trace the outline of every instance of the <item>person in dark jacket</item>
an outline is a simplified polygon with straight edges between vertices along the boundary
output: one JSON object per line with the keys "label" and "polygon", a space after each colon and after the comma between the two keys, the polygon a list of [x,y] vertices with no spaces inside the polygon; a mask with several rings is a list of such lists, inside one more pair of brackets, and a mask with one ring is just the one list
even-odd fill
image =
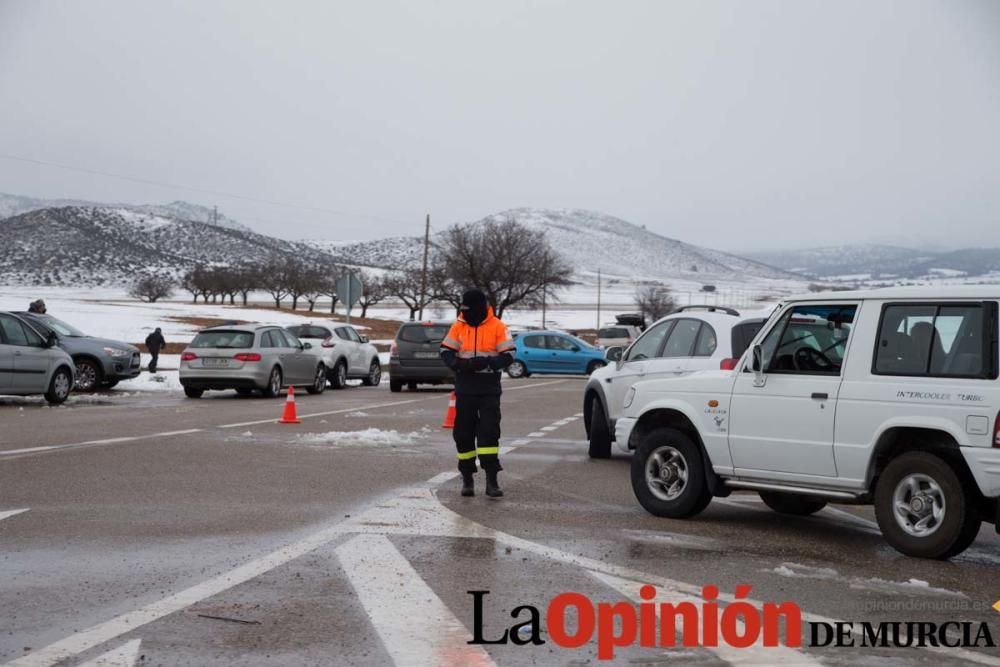
{"label": "person in dark jacket", "polygon": [[501,371],[512,363],[515,345],[505,325],[494,314],[485,294],[478,288],[464,292],[458,318],[441,344],[440,355],[446,365],[455,372],[456,413],[453,435],[457,449],[458,467],[463,479],[462,496],[473,496],[477,456],[486,474],[486,495],[492,498],[501,497],[503,493],[498,484],[497,475],[502,468],[499,461]]}
{"label": "person in dark jacket", "polygon": [[152,357],[148,367],[149,373],[156,373],[159,353],[166,344],[165,340],[161,332],[161,328],[157,327],[153,333],[149,334],[145,340],[145,344],[149,353]]}
{"label": "person in dark jacket", "polygon": [[28,313],[45,314],[47,311],[45,303],[43,299],[38,299],[38,300],[31,302],[29,305]]}

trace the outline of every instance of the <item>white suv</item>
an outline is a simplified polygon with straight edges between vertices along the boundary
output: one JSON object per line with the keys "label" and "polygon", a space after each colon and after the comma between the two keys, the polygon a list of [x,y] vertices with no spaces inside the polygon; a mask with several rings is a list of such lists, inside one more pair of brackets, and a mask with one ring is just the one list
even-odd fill
{"label": "white suv", "polygon": [[684,518],[699,514],[714,496],[727,496],[732,489],[755,489],[773,510],[802,516],[817,511],[828,502],[874,504],[877,521],[886,540],[903,554],[946,559],[971,545],[984,521],[997,524],[1000,507],[1000,383],[998,379],[998,309],[1000,286],[899,288],[791,298],[779,307],[734,371],[708,371],[675,378],[638,382],[626,397],[624,414],[616,423],[617,438],[638,448],[630,469],[633,489],[642,506],[657,516]]}
{"label": "white suv", "polygon": [[[678,376],[698,370],[732,368],[765,321],[764,317],[741,317],[737,311],[718,307],[689,306],[655,322],[626,351],[610,349],[607,356],[612,363],[592,373],[586,385],[584,396],[584,422],[591,458],[606,458],[610,457],[615,423],[620,414],[626,392],[636,381]],[[618,441],[619,448],[628,451],[628,441]]]}
{"label": "white suv", "polygon": [[331,387],[335,389],[344,388],[348,379],[361,379],[364,386],[376,386],[380,384],[382,372],[377,349],[371,344],[366,336],[359,335],[353,326],[335,323],[331,324],[309,324],[287,326],[286,329],[301,340],[321,341],[311,348],[312,353],[322,358],[325,366],[328,370],[328,380]]}

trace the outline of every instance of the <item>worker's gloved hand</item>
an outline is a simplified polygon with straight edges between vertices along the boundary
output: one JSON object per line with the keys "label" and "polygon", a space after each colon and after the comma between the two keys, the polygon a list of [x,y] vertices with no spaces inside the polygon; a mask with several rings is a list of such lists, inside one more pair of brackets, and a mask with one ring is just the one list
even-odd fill
{"label": "worker's gloved hand", "polygon": [[458,372],[471,372],[473,369],[470,364],[471,360],[469,359],[459,357],[455,359],[454,366],[454,370]]}
{"label": "worker's gloved hand", "polygon": [[489,368],[495,371],[499,371],[504,369],[507,365],[503,355],[492,357],[489,358]]}
{"label": "worker's gloved hand", "polygon": [[473,371],[479,371],[486,370],[489,366],[489,359],[485,357],[475,357],[469,360],[470,366]]}

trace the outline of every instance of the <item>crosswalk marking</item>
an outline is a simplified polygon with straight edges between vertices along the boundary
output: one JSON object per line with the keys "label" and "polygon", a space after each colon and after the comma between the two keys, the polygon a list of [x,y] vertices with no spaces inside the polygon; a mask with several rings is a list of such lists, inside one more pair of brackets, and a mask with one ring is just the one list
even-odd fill
{"label": "crosswalk marking", "polygon": [[383,644],[396,666],[457,665],[476,667],[495,667],[495,663],[482,647],[467,644],[470,633],[412,567],[409,562],[384,535],[358,535],[337,548],[336,552],[349,579]]}

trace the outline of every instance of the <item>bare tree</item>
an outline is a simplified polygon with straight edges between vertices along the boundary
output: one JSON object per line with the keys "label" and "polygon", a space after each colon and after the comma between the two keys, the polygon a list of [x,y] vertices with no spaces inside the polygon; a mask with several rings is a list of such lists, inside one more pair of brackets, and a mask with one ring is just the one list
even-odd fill
{"label": "bare tree", "polygon": [[418,269],[407,269],[395,275],[389,276],[385,279],[385,287],[387,294],[398,298],[406,305],[410,312],[408,317],[411,321],[415,320],[416,314],[434,300],[432,295],[425,293],[422,287],[422,271]]}
{"label": "bare tree", "polygon": [[274,299],[276,308],[280,309],[282,300],[289,294],[289,278],[285,260],[275,258],[271,260],[261,268],[259,284],[262,289],[268,293]]}
{"label": "bare tree", "polygon": [[635,297],[637,307],[643,315],[648,317],[651,321],[655,321],[671,313],[675,308],[675,301],[668,288],[661,285],[644,285],[636,288]]}
{"label": "bare tree", "polygon": [[361,318],[367,318],[368,308],[384,300],[388,295],[386,289],[384,278],[367,272],[361,272],[359,277],[363,286],[361,295],[357,303],[361,306]]}
{"label": "bare tree", "polygon": [[550,245],[543,231],[535,230],[520,224],[513,219],[491,221],[454,226],[447,230],[435,254],[435,269],[444,272],[446,283],[452,285],[452,289],[478,287],[485,292],[498,317],[502,317],[507,308],[540,296],[543,290],[553,290],[569,284],[573,268]]}
{"label": "bare tree", "polygon": [[198,297],[203,294],[203,286],[201,282],[199,274],[202,270],[199,266],[186,272],[182,277],[180,281],[180,287],[191,294],[193,298],[193,303],[197,303]]}
{"label": "bare tree", "polygon": [[153,303],[162,298],[168,298],[172,295],[175,282],[170,276],[159,274],[140,276],[133,284],[129,291],[129,295],[133,297],[149,303]]}

